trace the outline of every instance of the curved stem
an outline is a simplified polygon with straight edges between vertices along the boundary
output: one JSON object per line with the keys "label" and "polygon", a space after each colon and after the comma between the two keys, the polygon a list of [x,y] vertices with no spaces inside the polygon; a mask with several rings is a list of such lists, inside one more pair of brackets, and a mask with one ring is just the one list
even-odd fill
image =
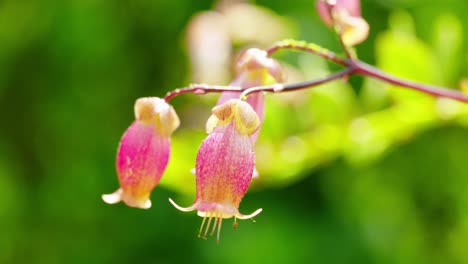
{"label": "curved stem", "polygon": [[310,44],[303,41],[285,40],[278,43],[267,50],[268,55],[270,56],[277,51],[283,49],[289,49],[305,51],[316,55],[336,63],[345,67],[342,71],[333,74],[324,78],[305,81],[286,85],[282,84],[277,84],[253,87],[245,89],[234,86],[214,86],[202,84],[194,84],[189,87],[181,88],[168,92],[164,98],[166,102],[179,95],[188,93],[203,94],[214,92],[220,93],[225,91],[242,92],[241,98],[245,98],[250,94],[256,92],[286,92],[309,88],[350,75],[357,74],[381,80],[388,83],[415,90],[434,96],[450,98],[462,102],[468,102],[468,95],[461,92],[443,87],[421,83],[409,80],[402,79],[391,75],[373,66],[354,58],[342,58],[337,56],[332,52],[315,44]]}
{"label": "curved stem", "polygon": [[335,29],[336,31],[337,37],[338,35],[339,42],[346,55],[346,57],[350,59],[353,59],[357,56],[353,55],[355,54],[350,48],[350,47],[345,44],[343,40],[342,35],[337,29]]}
{"label": "curved stem", "polygon": [[241,98],[246,98],[249,94],[257,92],[274,92],[272,93],[286,92],[309,88],[344,77],[356,74],[381,80],[388,83],[416,90],[433,96],[450,98],[459,101],[468,102],[468,95],[461,92],[443,87],[425,84],[399,78],[386,73],[378,68],[356,59],[342,61],[348,66],[346,68],[338,72],[323,78],[310,80],[286,85],[282,84],[276,84],[264,86],[258,86],[245,89],[234,86],[211,86],[204,84],[195,84],[188,87],[176,89],[167,93],[164,99],[167,103],[176,96],[188,93],[203,94],[214,92],[220,93],[226,91],[242,92]]}
{"label": "curved stem", "polygon": [[338,24],[336,23],[336,19],[333,11],[334,7],[335,9],[336,1],[325,1],[326,3],[328,14],[332,21],[333,29],[336,34],[338,37],[339,42],[342,48],[345,53],[347,58],[352,59],[353,55],[349,48],[344,42],[342,36],[342,30]]}
{"label": "curved stem", "polygon": [[[282,49],[287,49],[300,50],[314,54],[348,68],[352,66],[355,70],[348,74],[357,74],[381,80],[385,82],[419,91],[431,95],[441,97],[445,97],[464,102],[468,102],[468,95],[461,92],[443,87],[425,84],[399,78],[386,73],[378,68],[356,59],[351,58],[347,59],[341,58],[337,56],[332,52],[322,48],[320,46],[313,44],[309,44],[302,41],[284,40],[271,47],[267,51],[270,56],[275,52]],[[277,91],[281,90],[278,85]],[[307,81],[312,83],[316,81]]]}
{"label": "curved stem", "polygon": [[173,98],[180,95],[189,93],[200,94],[204,94],[212,92],[215,92],[220,93],[226,91],[231,91],[240,92],[244,90],[240,87],[236,86],[218,86],[214,85],[198,84],[193,84],[188,87],[180,88],[168,92],[164,98],[165,101],[168,102]]}
{"label": "curved stem", "polygon": [[291,49],[301,51],[303,51],[317,55],[325,59],[333,62],[340,65],[345,66],[349,66],[349,62],[345,59],[338,57],[335,53],[316,44],[310,43],[303,41],[299,41],[287,39],[277,43],[268,49],[267,48],[267,53],[270,57],[276,52],[283,49]]}
{"label": "curved stem", "polygon": [[249,88],[245,89],[241,94],[240,98],[246,98],[249,94],[257,92],[271,92],[275,93],[280,92],[286,92],[299,90],[309,88],[338,79],[348,76],[354,73],[357,69],[353,66],[349,66],[343,70],[323,78],[305,81],[286,85],[282,84],[277,84],[266,86],[261,86]]}

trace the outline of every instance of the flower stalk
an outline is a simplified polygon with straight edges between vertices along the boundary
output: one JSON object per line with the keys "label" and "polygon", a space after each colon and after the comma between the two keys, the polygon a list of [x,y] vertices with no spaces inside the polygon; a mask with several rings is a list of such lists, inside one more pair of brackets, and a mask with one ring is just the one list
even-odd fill
{"label": "flower stalk", "polygon": [[387,83],[414,90],[437,97],[443,97],[452,99],[458,101],[468,103],[468,95],[460,91],[454,89],[417,82],[397,77],[387,73],[374,66],[366,63],[357,58],[341,58],[331,51],[315,44],[311,44],[304,41],[297,41],[288,39],[277,43],[267,50],[268,56],[273,56],[276,52],[286,49],[308,52],[345,67],[343,70],[323,78],[309,80],[301,82],[289,84],[275,84],[259,86],[244,89],[236,86],[212,86],[204,84],[195,84],[185,88],[180,88],[170,92],[166,95],[165,100],[168,101],[174,97],[182,94],[189,93],[203,94],[210,93],[220,93],[226,91],[242,91],[241,98],[244,99],[250,94],[254,92],[262,92],[279,93],[311,88],[325,83],[357,74],[358,75],[365,76],[380,80]]}

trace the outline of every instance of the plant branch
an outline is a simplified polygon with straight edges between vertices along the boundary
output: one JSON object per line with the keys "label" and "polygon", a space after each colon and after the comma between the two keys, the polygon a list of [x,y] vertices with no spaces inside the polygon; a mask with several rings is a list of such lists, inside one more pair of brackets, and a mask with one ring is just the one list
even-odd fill
{"label": "plant branch", "polygon": [[393,76],[373,66],[354,58],[341,58],[334,53],[315,44],[309,44],[304,41],[284,40],[271,47],[266,51],[270,57],[277,51],[283,49],[290,49],[303,51],[311,53],[346,67],[342,70],[323,78],[290,84],[276,84],[264,86],[258,86],[244,89],[240,87],[232,86],[214,86],[203,84],[194,84],[188,87],[176,89],[167,93],[164,99],[168,102],[173,98],[179,95],[190,93],[199,94],[203,94],[215,92],[218,93],[226,91],[238,92],[242,92],[241,98],[245,98],[250,94],[257,92],[273,92],[275,93],[293,91],[312,87],[341,78],[355,74],[371,77],[385,82],[425,93],[437,97],[444,97],[468,103],[468,95],[456,90],[446,88],[403,79]]}
{"label": "plant branch", "polygon": [[227,91],[236,92],[242,92],[239,98],[246,98],[249,94],[257,92],[285,92],[299,90],[309,88],[344,77],[353,74],[356,70],[355,66],[350,66],[338,72],[323,78],[305,81],[286,85],[277,83],[271,85],[259,86],[243,89],[241,87],[233,86],[211,86],[203,84],[194,84],[189,87],[175,89],[175,90],[168,92],[164,98],[165,101],[168,102],[173,98],[180,95],[189,93],[200,94],[212,93],[214,92],[218,93]]}
{"label": "plant branch", "polygon": [[212,93],[213,92],[220,93],[226,91],[242,92],[244,90],[240,87],[236,86],[218,86],[214,85],[198,84],[193,84],[188,87],[180,88],[168,92],[164,98],[165,101],[168,102],[173,98],[180,95],[189,93],[200,94]]}
{"label": "plant branch", "polygon": [[355,73],[358,74],[378,79],[388,83],[408,88],[422,92],[433,96],[450,98],[455,100],[464,102],[468,102],[468,95],[456,90],[450,89],[443,87],[425,84],[403,79],[401,79],[386,73],[383,71],[375,67],[363,62],[359,60],[353,60],[352,62],[356,69]]}
{"label": "plant branch", "polygon": [[242,93],[240,97],[245,98],[250,94],[257,92],[274,92],[272,93],[286,92],[299,90],[309,88],[338,79],[351,75],[357,70],[354,66],[350,66],[342,70],[323,78],[305,81],[286,85],[282,84],[277,84],[266,86],[259,86],[245,89]]}
{"label": "plant branch", "polygon": [[[375,67],[355,58],[341,58],[337,56],[332,52],[322,48],[315,44],[309,44],[303,41],[286,40],[276,44],[267,50],[270,57],[275,52],[281,49],[287,49],[300,50],[314,54],[348,68],[354,69],[347,75],[357,74],[381,80],[385,82],[419,91],[433,96],[450,98],[459,101],[468,102],[468,95],[456,90],[443,87],[425,84],[399,78],[391,75]],[[304,82],[305,83],[313,83],[315,80]]]}
{"label": "plant branch", "polygon": [[340,65],[345,66],[350,66],[346,59],[338,57],[335,53],[316,44],[310,43],[303,41],[299,41],[290,39],[286,39],[277,43],[268,49],[267,48],[267,53],[270,57],[276,52],[282,49],[291,49],[296,50],[303,51],[314,54]]}

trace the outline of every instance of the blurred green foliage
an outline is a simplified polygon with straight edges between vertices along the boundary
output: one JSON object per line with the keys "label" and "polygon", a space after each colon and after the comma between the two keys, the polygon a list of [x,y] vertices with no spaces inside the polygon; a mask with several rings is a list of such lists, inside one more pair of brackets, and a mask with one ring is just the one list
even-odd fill
{"label": "blurred green foliage", "polygon": [[[266,118],[257,146],[257,166],[260,174],[241,205],[240,212],[249,212],[261,206],[264,210],[255,223],[243,220],[235,231],[225,221],[219,246],[214,240],[204,241],[195,237],[202,219],[193,214],[183,214],[171,207],[166,198],[174,197],[189,205],[193,200],[194,177],[191,173],[197,149],[205,135],[202,129],[217,96],[183,96],[172,101],[184,124],[174,135],[171,161],[161,184],[152,194],[153,208],[146,211],[119,205],[106,205],[100,199],[100,194],[112,192],[117,186],[114,165],[115,152],[121,135],[133,119],[133,103],[138,97],[163,95],[166,91],[187,85],[191,80],[185,33],[187,25],[194,14],[214,7],[214,1],[104,1],[82,0],[59,1],[47,0],[32,1],[4,0],[0,2],[0,102],[2,121],[0,145],[0,263],[252,263],[256,262],[283,263],[468,263],[468,166],[465,159],[468,146],[468,106],[450,100],[433,98],[366,78],[352,77],[349,83],[336,82],[295,94],[269,95]],[[380,0],[362,1],[363,15],[372,27],[369,39],[356,48],[362,59],[400,77],[458,88],[460,80],[468,77],[468,55],[466,41],[468,33],[467,1]],[[312,0],[283,1],[275,0],[257,0],[255,4],[286,20],[292,37],[318,43],[339,52],[335,36],[319,21]],[[312,55],[281,51],[276,57],[307,78],[323,76],[336,68]]]}

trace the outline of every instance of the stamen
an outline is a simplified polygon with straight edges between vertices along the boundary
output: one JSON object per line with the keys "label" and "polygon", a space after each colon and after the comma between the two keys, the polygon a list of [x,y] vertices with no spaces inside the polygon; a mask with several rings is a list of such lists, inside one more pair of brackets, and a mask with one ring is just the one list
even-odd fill
{"label": "stamen", "polygon": [[219,220],[219,214],[215,214],[215,222],[213,226],[212,230],[210,234],[210,236],[213,236],[217,225]]}
{"label": "stamen", "polygon": [[211,222],[213,216],[211,214],[207,213],[208,218],[209,217],[207,225],[205,230],[204,237],[202,237],[206,239],[208,232]]}
{"label": "stamen", "polygon": [[223,218],[221,217],[220,216],[218,225],[217,238],[217,244],[219,244],[220,238],[220,232]]}
{"label": "stamen", "polygon": [[202,232],[203,227],[207,216],[205,215],[203,218],[199,232],[198,237],[200,237]]}

